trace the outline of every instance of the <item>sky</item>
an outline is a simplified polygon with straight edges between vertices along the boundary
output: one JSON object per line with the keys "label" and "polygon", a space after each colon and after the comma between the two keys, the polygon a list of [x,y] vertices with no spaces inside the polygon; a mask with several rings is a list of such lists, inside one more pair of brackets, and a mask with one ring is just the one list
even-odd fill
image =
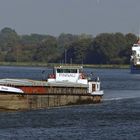
{"label": "sky", "polygon": [[140,0],[0,0],[0,30],[6,27],[9,27],[15,30],[17,33],[22,35],[25,34],[37,33],[38,34],[47,34],[51,35],[58,36],[62,33],[81,34],[83,33],[88,34],[95,36],[101,33],[113,33],[120,32],[125,34],[130,33],[139,34],[140,30]]}

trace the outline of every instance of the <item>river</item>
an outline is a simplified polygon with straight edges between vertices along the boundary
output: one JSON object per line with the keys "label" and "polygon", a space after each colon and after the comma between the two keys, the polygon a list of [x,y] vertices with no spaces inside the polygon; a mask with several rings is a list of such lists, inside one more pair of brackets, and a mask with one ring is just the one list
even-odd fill
{"label": "river", "polygon": [[[92,73],[100,78],[102,86],[101,87],[104,91],[103,101],[99,104],[81,105],[65,107],[28,111],[12,112],[0,112],[0,139],[7,140],[70,140],[129,140],[138,140],[140,137],[140,80],[140,75],[130,74],[130,69],[93,69],[87,68],[83,70],[88,73]],[[39,80],[46,78],[45,72],[47,74],[53,71],[49,68],[39,67],[12,67],[0,66],[0,78],[25,78]]]}

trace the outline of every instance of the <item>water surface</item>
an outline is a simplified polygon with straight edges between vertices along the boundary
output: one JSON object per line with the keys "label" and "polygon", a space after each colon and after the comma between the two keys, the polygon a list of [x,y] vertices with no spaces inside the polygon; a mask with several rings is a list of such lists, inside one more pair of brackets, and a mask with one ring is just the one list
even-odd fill
{"label": "water surface", "polygon": [[[17,140],[21,139],[32,140],[91,140],[118,140],[131,139],[138,140],[140,137],[140,99],[140,75],[130,74],[130,71],[127,69],[84,69],[88,73],[93,73],[99,76],[101,81],[102,87],[105,93],[103,98],[103,102],[100,104],[82,105],[65,107],[39,110],[15,112],[0,112],[0,139],[9,140]],[[46,77],[42,71],[46,70],[46,74],[50,73],[53,70],[42,67],[0,67],[0,78],[26,78],[38,80],[46,78]]]}

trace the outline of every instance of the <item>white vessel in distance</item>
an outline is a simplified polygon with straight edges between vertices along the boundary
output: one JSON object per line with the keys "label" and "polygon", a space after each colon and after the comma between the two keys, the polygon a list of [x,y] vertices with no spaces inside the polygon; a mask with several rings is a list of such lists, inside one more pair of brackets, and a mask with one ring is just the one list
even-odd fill
{"label": "white vessel in distance", "polygon": [[132,52],[130,61],[131,69],[131,73],[140,73],[140,38],[136,44],[133,44],[132,48]]}

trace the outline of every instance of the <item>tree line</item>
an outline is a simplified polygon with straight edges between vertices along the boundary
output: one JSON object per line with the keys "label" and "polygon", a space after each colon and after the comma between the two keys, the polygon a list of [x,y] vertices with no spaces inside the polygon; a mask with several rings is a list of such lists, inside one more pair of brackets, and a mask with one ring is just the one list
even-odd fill
{"label": "tree line", "polygon": [[119,32],[117,33],[102,33],[94,37],[92,35],[82,34],[78,35],[68,34],[63,33],[61,34],[57,37],[50,35],[31,34],[29,35],[18,35],[15,30],[7,27],[3,28],[0,32],[0,62],[33,62],[56,63],[73,63],[82,64],[80,63],[89,64],[129,64],[130,57],[131,53],[131,48],[133,44],[137,41],[137,36],[131,33],[125,34]]}

